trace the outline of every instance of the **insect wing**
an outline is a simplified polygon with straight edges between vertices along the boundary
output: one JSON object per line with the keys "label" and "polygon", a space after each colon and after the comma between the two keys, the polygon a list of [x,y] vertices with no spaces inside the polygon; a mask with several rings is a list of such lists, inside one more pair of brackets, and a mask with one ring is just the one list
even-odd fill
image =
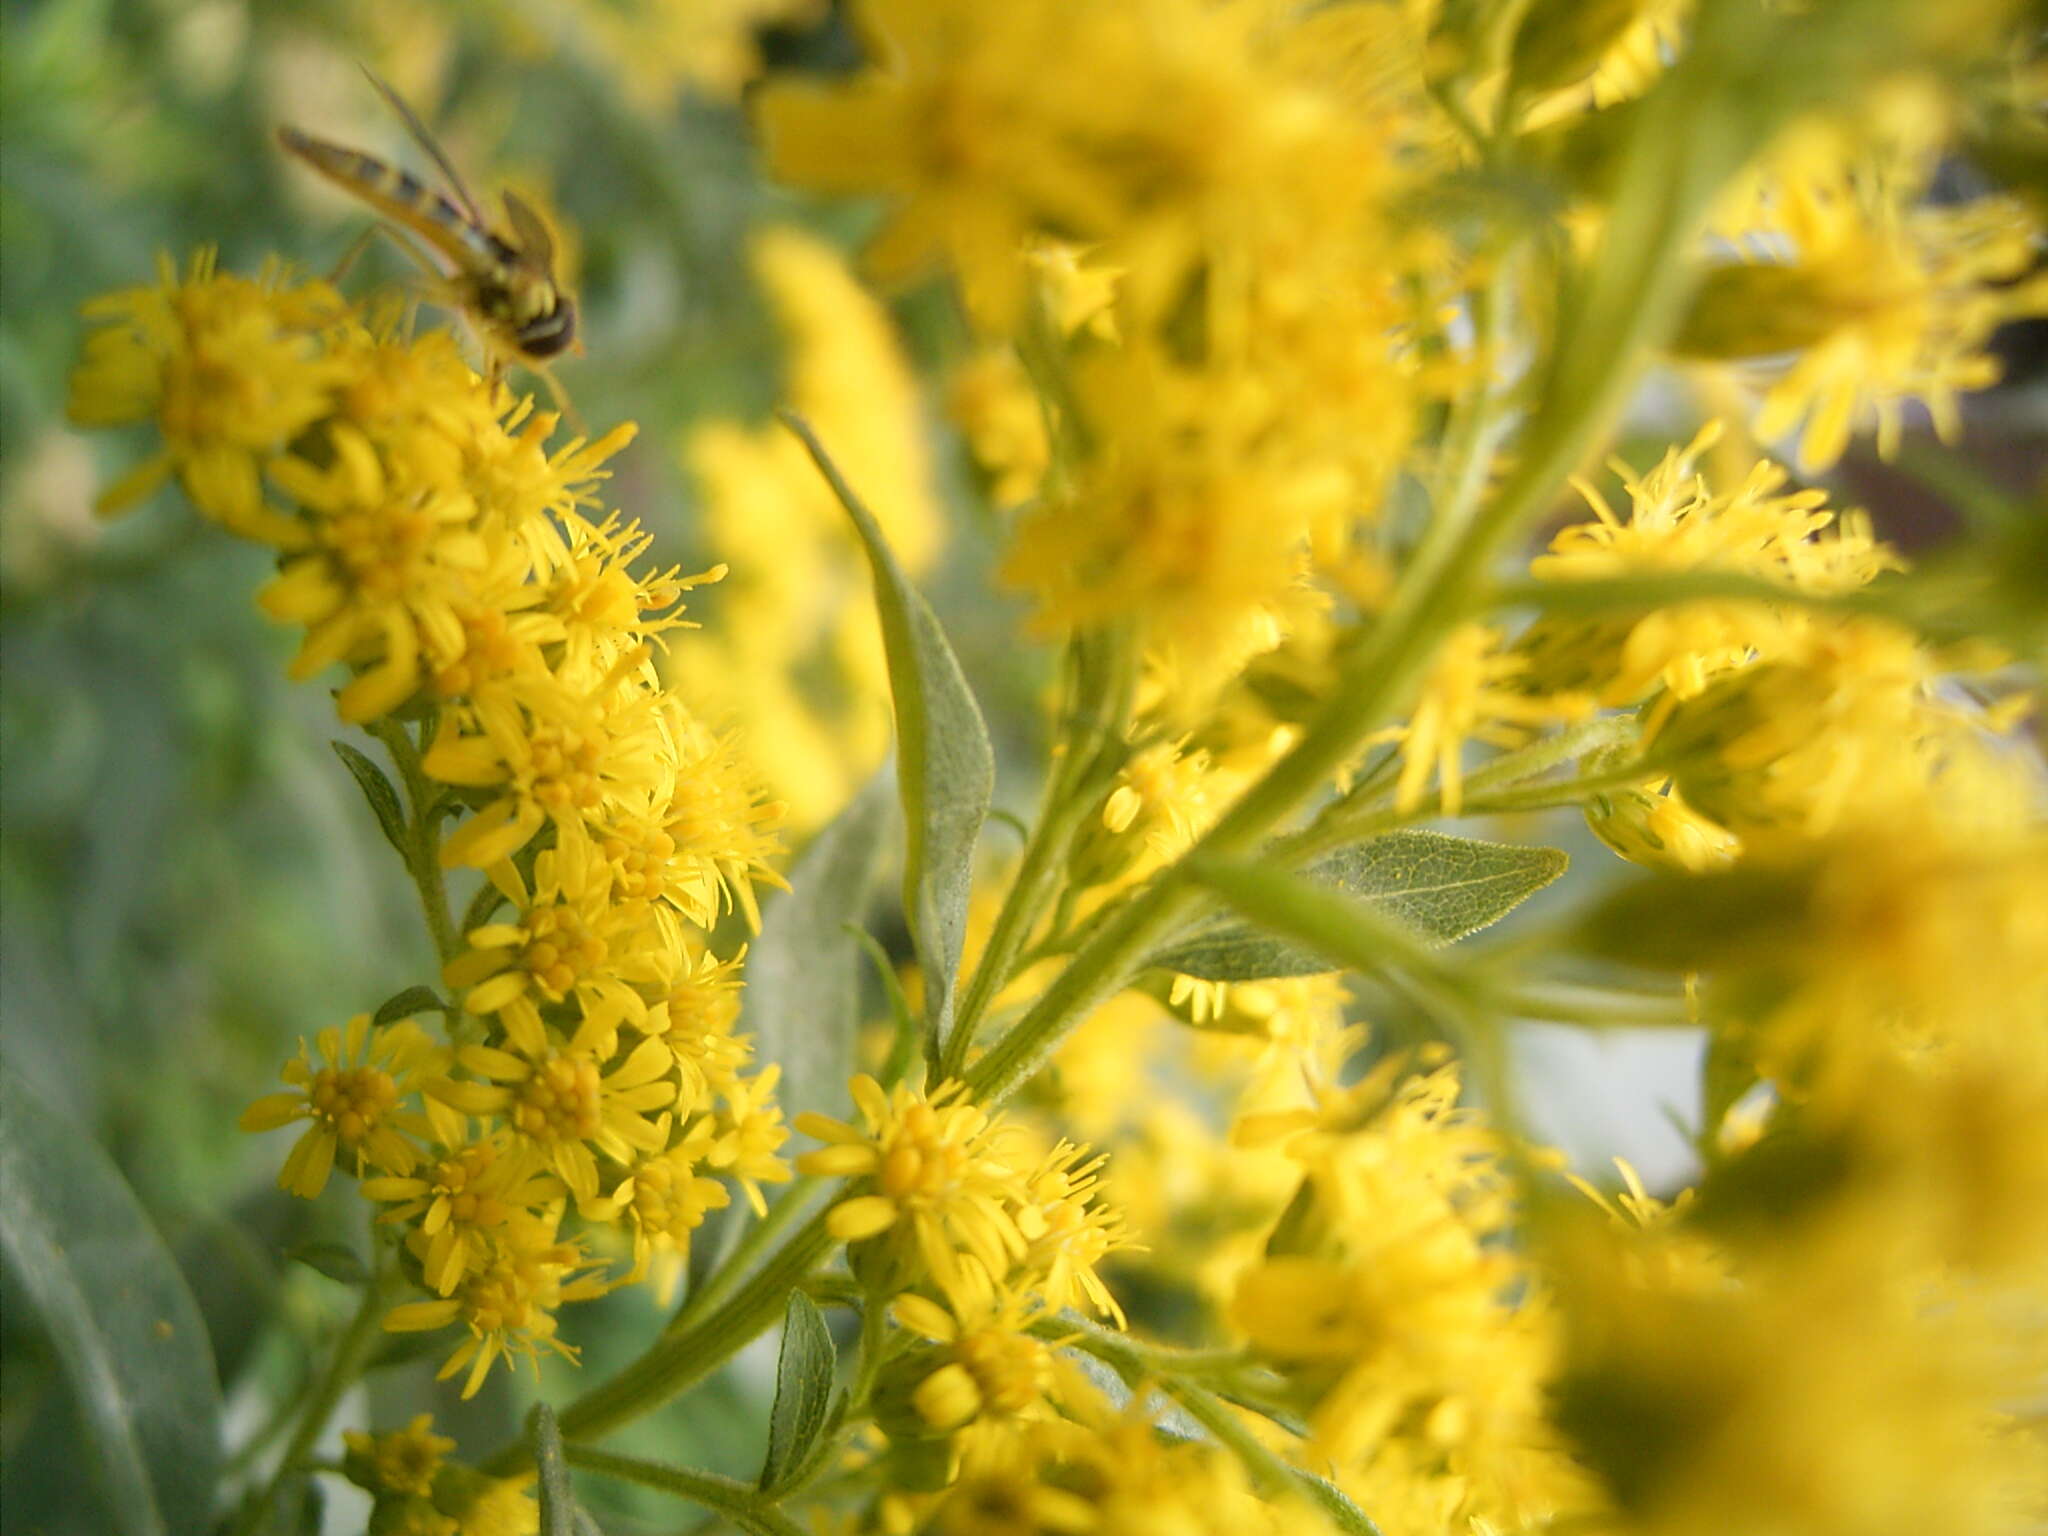
{"label": "insect wing", "polygon": [[444,176],[457,201],[472,222],[481,228],[488,225],[479,206],[449,158],[416,114],[391,85],[366,64],[361,66],[365,75],[401,120],[408,133]]}

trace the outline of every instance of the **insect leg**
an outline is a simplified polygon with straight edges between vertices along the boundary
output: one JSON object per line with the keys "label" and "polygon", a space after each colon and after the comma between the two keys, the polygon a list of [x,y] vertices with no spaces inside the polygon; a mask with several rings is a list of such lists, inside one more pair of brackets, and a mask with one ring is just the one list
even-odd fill
{"label": "insect leg", "polygon": [[373,223],[359,232],[331,269],[326,280],[330,286],[338,287],[356,262],[376,239],[380,225]]}

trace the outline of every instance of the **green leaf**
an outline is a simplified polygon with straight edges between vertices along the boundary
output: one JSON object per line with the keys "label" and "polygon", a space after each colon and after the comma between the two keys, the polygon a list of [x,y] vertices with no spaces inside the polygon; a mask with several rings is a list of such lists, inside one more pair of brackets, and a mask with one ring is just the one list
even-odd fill
{"label": "green leaf", "polygon": [[958,966],[965,934],[974,849],[994,788],[994,756],[982,714],[935,614],[899,567],[872,515],[858,499],[805,421],[786,411],[782,419],[801,440],[856,526],[871,566],[895,706],[901,795],[907,826],[904,904],[923,977],[927,1034],[936,1048],[951,1034]]}
{"label": "green leaf", "polygon": [[373,1016],[373,1025],[382,1027],[403,1018],[426,1012],[445,1012],[449,1006],[434,990],[423,985],[414,985],[395,995],[378,1008]]}
{"label": "green leaf", "polygon": [[1338,889],[1273,866],[1197,858],[1190,861],[1190,873],[1224,898],[1258,936],[1272,935],[1321,971],[1344,969],[1372,974],[1391,969],[1455,987],[1456,982],[1433,956],[1431,941],[1393,916]]}
{"label": "green leaf", "polygon": [[0,1250],[7,1263],[10,1307],[34,1312],[46,1329],[78,1403],[96,1467],[79,1467],[74,1475],[97,1484],[120,1532],[143,1536],[176,1536],[209,1528],[220,1462],[219,1399],[213,1359],[201,1316],[171,1255],[116,1168],[82,1127],[45,1106],[10,1068],[0,1067]]}
{"label": "green leaf", "polygon": [[576,1507],[563,1454],[562,1442],[555,1416],[550,1406],[543,1402],[535,1405],[530,1418],[530,1439],[537,1469],[540,1536],[578,1536]]}
{"label": "green leaf", "polygon": [[787,1483],[803,1466],[825,1430],[836,1373],[836,1351],[828,1328],[816,1304],[801,1290],[793,1290],[788,1301],[777,1373],[777,1387],[769,1430],[769,1443],[758,1485],[764,1493],[772,1493]]}
{"label": "green leaf", "polygon": [[865,910],[880,866],[891,816],[886,773],[871,781],[837,818],[815,836],[789,871],[790,889],[764,902],[762,931],[748,953],[742,1022],[756,1037],[758,1060],[782,1063],[779,1099],[791,1116],[806,1110],[832,1111],[844,1103],[858,1025],[858,946],[844,925]]}
{"label": "green leaf", "polygon": [[339,1242],[305,1243],[286,1251],[286,1258],[304,1265],[329,1278],[345,1284],[360,1284],[370,1279],[370,1271],[354,1251]]}
{"label": "green leaf", "polygon": [[1322,1511],[1345,1536],[1383,1536],[1382,1529],[1337,1485],[1307,1470],[1295,1469],[1293,1474],[1297,1485]]}
{"label": "green leaf", "polygon": [[892,1039],[889,1054],[877,1077],[884,1089],[893,1088],[906,1075],[917,1053],[918,1029],[894,963],[883,946],[862,928],[849,924],[847,930],[869,958],[884,992],[892,1025]]}
{"label": "green leaf", "polygon": [[337,755],[356,781],[391,846],[406,860],[410,859],[408,824],[397,791],[379,767],[362,752],[345,742],[335,741],[330,743]]}
{"label": "green leaf", "polygon": [[[1564,872],[1569,856],[1552,848],[1504,844],[1403,829],[1336,851],[1289,879],[1344,896],[1398,923],[1426,945],[1448,944],[1491,924]],[[1332,971],[1330,956],[1239,919],[1226,917],[1146,958],[1149,966],[1213,981],[1244,981]]]}

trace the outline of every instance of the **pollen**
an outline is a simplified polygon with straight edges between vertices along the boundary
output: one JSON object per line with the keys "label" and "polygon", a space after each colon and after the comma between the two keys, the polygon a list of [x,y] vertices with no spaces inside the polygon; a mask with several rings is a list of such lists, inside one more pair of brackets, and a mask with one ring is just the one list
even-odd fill
{"label": "pollen", "polygon": [[598,1065],[588,1057],[556,1054],[542,1064],[520,1088],[510,1113],[517,1130],[538,1141],[581,1141],[595,1136],[602,1126],[602,1081]]}
{"label": "pollen", "polygon": [[390,1074],[374,1067],[322,1068],[307,1089],[313,1114],[333,1128],[342,1145],[354,1150],[381,1124],[400,1097],[398,1085]]}

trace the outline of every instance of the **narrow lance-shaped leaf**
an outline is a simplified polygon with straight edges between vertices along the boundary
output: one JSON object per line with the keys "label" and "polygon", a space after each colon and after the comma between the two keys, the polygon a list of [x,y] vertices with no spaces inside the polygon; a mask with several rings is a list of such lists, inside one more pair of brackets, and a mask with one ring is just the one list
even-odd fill
{"label": "narrow lance-shaped leaf", "polygon": [[1428,940],[1397,918],[1335,888],[1276,867],[1211,859],[1195,859],[1191,873],[1217,893],[1257,931],[1275,936],[1304,954],[1324,957],[1318,970],[1347,969],[1370,974],[1390,967],[1455,988],[1456,983],[1433,956]]}
{"label": "narrow lance-shaped leaf", "polygon": [[382,1027],[403,1018],[423,1013],[444,1011],[450,1006],[430,988],[416,984],[401,991],[382,1004],[373,1016],[373,1024]]}
{"label": "narrow lance-shaped leaf", "polygon": [[328,1278],[344,1284],[358,1285],[370,1280],[371,1272],[355,1251],[340,1243],[322,1242],[298,1245],[286,1251],[285,1258],[305,1265]]}
{"label": "narrow lance-shaped leaf", "polygon": [[935,1048],[951,1034],[957,971],[965,934],[973,854],[994,787],[994,756],[982,714],[935,614],[897,564],[875,519],[853,491],[806,422],[786,411],[782,418],[803,443],[855,525],[871,566],[894,702],[899,754],[899,788],[908,824],[904,904],[923,976],[927,1032]]}
{"label": "narrow lance-shaped leaf", "polygon": [[330,744],[360,788],[388,842],[405,859],[411,859],[407,821],[397,791],[379,767],[361,751],[345,742],[335,741]]}
{"label": "narrow lance-shaped leaf", "polygon": [[80,1467],[74,1475],[98,1484],[116,1531],[134,1536],[176,1536],[209,1528],[219,1466],[219,1402],[214,1363],[202,1319],[173,1259],[115,1166],[79,1126],[50,1111],[11,1069],[0,1068],[0,1253],[5,1253],[10,1307],[41,1319],[76,1398],[97,1469]]}
{"label": "narrow lance-shaped leaf", "polygon": [[891,812],[887,774],[878,775],[808,845],[789,871],[790,889],[764,903],[762,931],[747,954],[742,1022],[755,1035],[759,1059],[783,1066],[779,1097],[790,1116],[808,1110],[834,1111],[843,1103],[857,1028],[859,947],[845,925],[864,911],[880,868]]}
{"label": "narrow lance-shaped leaf", "polygon": [[[1429,945],[1448,944],[1490,925],[1564,872],[1569,857],[1558,849],[1497,843],[1404,829],[1338,850],[1291,877],[1344,896],[1397,922],[1419,942]],[[1240,981],[1313,974],[1334,969],[1329,955],[1236,918],[1226,917],[1147,957],[1147,965],[1207,980]]]}
{"label": "narrow lance-shaped leaf", "polygon": [[777,1373],[777,1388],[769,1428],[769,1443],[758,1486],[765,1492],[774,1492],[803,1467],[825,1429],[836,1375],[836,1353],[831,1335],[816,1304],[800,1289],[789,1296]]}
{"label": "narrow lance-shaped leaf", "polygon": [[884,994],[892,1025],[892,1039],[889,1054],[876,1078],[885,1089],[893,1088],[907,1073],[917,1054],[918,1029],[916,1021],[892,960],[880,943],[860,927],[848,925],[851,936],[869,957]]}

